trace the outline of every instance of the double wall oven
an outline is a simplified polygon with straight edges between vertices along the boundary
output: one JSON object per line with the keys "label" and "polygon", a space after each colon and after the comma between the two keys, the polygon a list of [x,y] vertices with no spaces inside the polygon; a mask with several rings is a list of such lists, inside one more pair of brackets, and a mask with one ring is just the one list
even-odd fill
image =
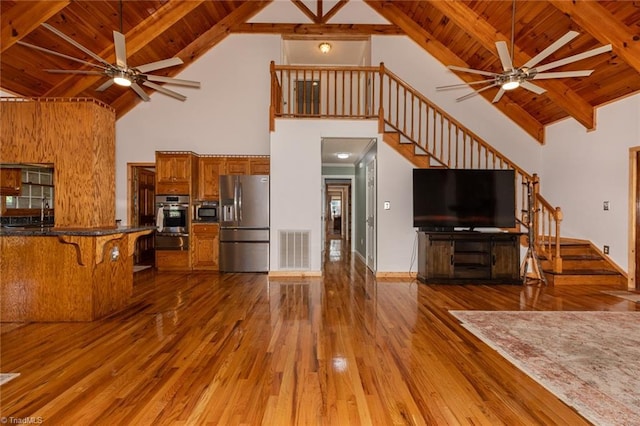
{"label": "double wall oven", "polygon": [[156,224],[157,226],[155,246],[155,250],[187,250],[189,247],[190,201],[188,195],[156,195]]}

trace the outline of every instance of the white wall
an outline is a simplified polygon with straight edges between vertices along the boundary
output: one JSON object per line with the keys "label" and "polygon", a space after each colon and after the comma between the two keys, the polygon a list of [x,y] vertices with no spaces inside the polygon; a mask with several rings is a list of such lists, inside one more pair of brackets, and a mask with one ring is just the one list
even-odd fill
{"label": "white wall", "polygon": [[[629,231],[628,227],[629,197],[629,147],[640,146],[640,94],[597,109],[597,130],[588,133],[575,120],[569,119],[547,127],[547,143],[543,150],[543,169],[540,174],[542,194],[553,204],[561,206],[564,214],[561,230],[563,236],[590,240],[602,250],[603,245],[610,245],[610,257],[626,271],[628,267],[628,245]],[[610,211],[603,211],[603,201],[610,201]]]}
{"label": "white wall", "polygon": [[279,271],[279,231],[284,230],[310,230],[311,260],[310,271],[321,271],[322,211],[322,177],[321,142],[322,138],[340,137],[377,138],[377,121],[350,120],[278,119],[276,125],[276,130],[271,135],[271,259],[270,270]]}

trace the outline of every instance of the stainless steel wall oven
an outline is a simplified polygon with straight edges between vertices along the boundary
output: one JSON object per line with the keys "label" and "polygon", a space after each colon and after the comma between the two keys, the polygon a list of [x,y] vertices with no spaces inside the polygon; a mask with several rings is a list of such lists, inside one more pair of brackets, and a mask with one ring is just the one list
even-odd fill
{"label": "stainless steel wall oven", "polygon": [[190,205],[188,195],[156,195],[156,222],[157,228],[155,240],[155,250],[187,250],[189,246]]}

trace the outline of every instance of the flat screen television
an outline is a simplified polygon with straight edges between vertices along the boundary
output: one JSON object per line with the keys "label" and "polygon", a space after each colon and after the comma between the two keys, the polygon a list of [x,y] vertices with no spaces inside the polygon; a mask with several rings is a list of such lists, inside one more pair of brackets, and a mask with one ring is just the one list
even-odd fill
{"label": "flat screen television", "polygon": [[515,170],[473,169],[413,169],[413,226],[422,230],[452,230],[456,228],[515,227]]}

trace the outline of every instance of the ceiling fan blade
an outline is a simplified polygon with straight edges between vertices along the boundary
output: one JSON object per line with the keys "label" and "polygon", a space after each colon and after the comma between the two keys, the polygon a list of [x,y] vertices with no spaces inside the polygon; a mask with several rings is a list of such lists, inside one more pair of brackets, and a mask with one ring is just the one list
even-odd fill
{"label": "ceiling fan blade", "polygon": [[66,41],[93,58],[102,63],[108,67],[113,66],[111,64],[96,54],[69,37],[52,26],[46,23],[40,24]]}
{"label": "ceiling fan blade", "polygon": [[73,61],[98,68],[103,69],[107,69],[106,67],[93,63],[92,63],[54,51],[41,47],[34,45],[21,41],[15,42],[20,45],[54,55]]}
{"label": "ceiling fan blade", "polygon": [[458,102],[468,99],[484,91],[496,86],[496,84],[491,84],[468,94],[458,98],[455,100]]}
{"label": "ceiling fan blade", "polygon": [[171,90],[164,88],[164,87],[148,81],[146,81],[142,83],[142,84],[148,87],[150,87],[162,93],[172,97],[179,100],[184,101],[188,98],[187,97],[181,94]]}
{"label": "ceiling fan blade", "polygon": [[525,88],[525,89],[533,92],[539,95],[547,91],[541,87],[527,81],[524,81],[520,83],[520,87]]}
{"label": "ceiling fan blade", "polygon": [[535,75],[532,79],[536,80],[545,79],[559,78],[578,77],[586,77],[592,74],[594,70],[581,70],[579,71],[555,72],[543,73],[539,73]]}
{"label": "ceiling fan blade", "polygon": [[575,31],[569,31],[563,36],[528,61],[522,66],[525,68],[531,68],[563,46],[574,38],[580,34]]}
{"label": "ceiling fan blade", "polygon": [[108,88],[112,86],[114,83],[114,82],[113,78],[110,78],[97,88],[96,87],[96,91],[100,92],[104,91]]}
{"label": "ceiling fan blade", "polygon": [[450,85],[436,87],[436,90],[445,90],[459,88],[463,87],[467,87],[471,85],[482,84],[495,81],[494,77],[493,79],[489,79],[476,81],[465,83]]}
{"label": "ceiling fan blade", "polygon": [[116,65],[121,68],[125,69],[127,68],[126,55],[126,51],[125,36],[121,33],[114,30],[113,33],[115,51],[116,61]]}
{"label": "ceiling fan blade", "polygon": [[536,67],[536,71],[539,73],[554,68],[574,62],[594,56],[599,54],[608,52],[612,50],[611,44],[596,48],[589,51],[578,54],[556,61],[543,65]]}
{"label": "ceiling fan blade", "polygon": [[95,75],[105,75],[104,72],[85,70],[72,70],[50,69],[45,69],[46,72],[58,74],[74,74]]}
{"label": "ceiling fan blade", "polygon": [[183,64],[183,61],[177,57],[172,58],[158,61],[138,66],[134,67],[136,69],[141,73],[145,73],[156,70],[169,67],[178,65]]}
{"label": "ceiling fan blade", "polygon": [[144,91],[137,83],[132,83],[130,87],[135,91],[142,100],[146,102],[150,101],[150,97]]}
{"label": "ceiling fan blade", "polygon": [[491,72],[473,69],[449,65],[447,68],[454,71],[458,71],[477,74],[488,76],[498,76],[499,74]]}
{"label": "ceiling fan blade", "polygon": [[161,82],[168,84],[178,85],[183,86],[199,88],[201,87],[201,83],[197,81],[177,79],[170,77],[152,75],[146,74],[142,74],[148,81]]}
{"label": "ceiling fan blade", "polygon": [[496,44],[497,51],[504,71],[511,71],[513,68],[512,60],[510,56],[507,44],[503,41],[498,41],[494,44]]}
{"label": "ceiling fan blade", "polygon": [[492,101],[492,103],[496,103],[501,99],[505,92],[505,91],[501,86],[500,88],[496,95]]}

